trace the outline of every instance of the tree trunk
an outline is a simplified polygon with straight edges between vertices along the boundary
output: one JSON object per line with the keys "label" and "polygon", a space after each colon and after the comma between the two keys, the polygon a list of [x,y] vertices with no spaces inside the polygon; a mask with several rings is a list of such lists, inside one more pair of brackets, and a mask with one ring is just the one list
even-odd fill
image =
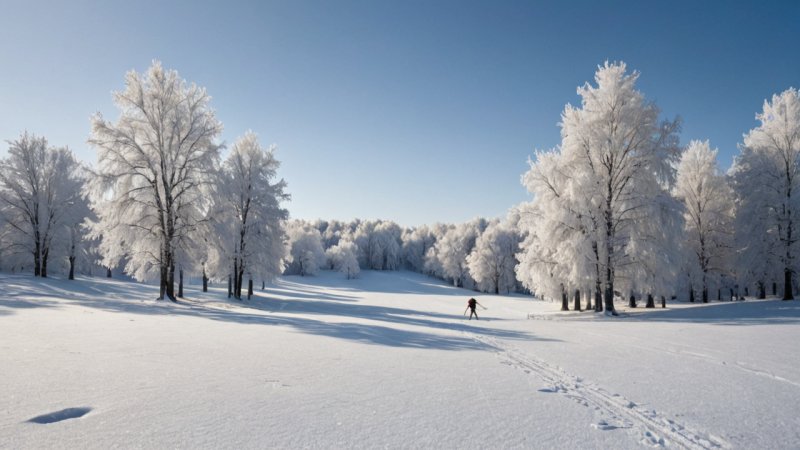
{"label": "tree trunk", "polygon": [[602,301],[600,285],[598,281],[595,292],[595,312],[602,312],[603,310],[603,305]]}
{"label": "tree trunk", "polygon": [[588,289],[585,291],[587,296],[586,299],[586,305],[585,310],[589,311],[593,309],[592,300],[592,296],[591,291],[592,290]]}
{"label": "tree trunk", "polygon": [[562,289],[562,304],[561,311],[569,311],[568,302],[568,298],[567,294],[566,289]]}
{"label": "tree trunk", "polygon": [[179,282],[178,295],[176,295],[180,298],[184,298],[183,291],[183,272],[182,267],[179,271]]}
{"label": "tree trunk", "polygon": [[744,290],[745,292],[745,297],[749,296],[749,287],[746,286]]}
{"label": "tree trunk", "polygon": [[70,280],[74,280],[74,273],[75,259],[77,259],[73,256],[69,256],[69,261],[70,267],[68,279]]}
{"label": "tree trunk", "polygon": [[661,298],[662,308],[666,308],[666,300],[665,296],[662,295]]}
{"label": "tree trunk", "polygon": [[110,267],[107,267],[106,277],[108,278],[112,278],[112,271]]}
{"label": "tree trunk", "polygon": [[241,300],[242,298],[242,292],[244,285],[243,281],[244,281],[243,275],[244,271],[244,269],[243,264],[240,264],[239,268],[239,272],[237,276],[236,293],[237,299]]}
{"label": "tree trunk", "polygon": [[170,264],[168,268],[167,281],[166,290],[166,294],[169,300],[173,302],[177,301],[176,300],[175,291],[175,270],[174,264]]}
{"label": "tree trunk", "polygon": [[773,296],[777,296],[777,283],[773,281],[772,286],[772,294]]}
{"label": "tree trunk", "polygon": [[41,264],[41,277],[46,279],[47,275],[47,265],[48,259],[49,249],[45,249],[42,255]]}
{"label": "tree trunk", "polygon": [[203,267],[202,281],[203,285],[203,292],[207,292],[208,290],[208,278],[205,269],[205,267]]}
{"label": "tree trunk", "polygon": [[790,269],[786,268],[784,271],[784,293],[783,300],[794,300],[792,281],[792,274]]}
{"label": "tree trunk", "polygon": [[646,308],[655,308],[654,301],[654,299],[652,293],[648,293],[647,297]]}
{"label": "tree trunk", "polygon": [[239,273],[239,263],[238,259],[234,259],[233,283],[233,296],[237,299],[241,299],[241,292],[239,282],[240,284]]}
{"label": "tree trunk", "polygon": [[629,301],[629,307],[631,308],[635,308],[637,307],[635,295],[634,295],[633,291],[631,291]]}
{"label": "tree trunk", "polygon": [[575,291],[574,300],[574,305],[573,309],[576,311],[581,311],[581,307],[580,302],[581,299],[580,294],[580,290],[576,289]]}
{"label": "tree trunk", "polygon": [[262,291],[265,290],[265,281],[262,280],[262,285],[261,289]]}
{"label": "tree trunk", "polygon": [[228,282],[228,298],[231,298],[232,294],[232,277],[229,273]]}
{"label": "tree trunk", "polygon": [[38,278],[41,274],[41,262],[40,258],[41,254],[40,244],[37,237],[35,244],[34,257],[34,276]]}
{"label": "tree trunk", "polygon": [[693,288],[690,284],[690,291],[689,302],[695,303],[695,297]]}
{"label": "tree trunk", "polygon": [[759,292],[758,297],[760,299],[765,299],[766,297],[766,286],[764,282],[759,282],[758,285]]}
{"label": "tree trunk", "polygon": [[721,290],[722,289],[718,288],[718,301],[721,301]]}
{"label": "tree trunk", "polygon": [[611,315],[617,315],[617,314],[614,308],[614,301],[613,286],[606,291],[606,298],[604,299],[605,305],[605,309],[606,313],[611,313]]}
{"label": "tree trunk", "polygon": [[250,279],[248,281],[248,291],[247,296],[248,300],[252,297],[253,293],[253,281],[254,280]]}
{"label": "tree trunk", "polygon": [[166,293],[167,278],[167,274],[166,267],[162,265],[160,269],[160,277],[159,284],[160,284],[159,291],[159,295],[158,300],[164,300]]}

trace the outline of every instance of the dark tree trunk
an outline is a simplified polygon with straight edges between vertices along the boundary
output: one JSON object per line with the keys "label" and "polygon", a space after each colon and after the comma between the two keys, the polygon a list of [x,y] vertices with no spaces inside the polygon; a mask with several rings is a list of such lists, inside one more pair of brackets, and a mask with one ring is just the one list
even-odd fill
{"label": "dark tree trunk", "polygon": [[596,286],[595,295],[595,312],[602,312],[603,310],[603,306],[600,287],[598,282],[598,285]]}
{"label": "dark tree trunk", "polygon": [[208,279],[207,275],[205,271],[205,266],[203,269],[202,280],[203,288],[203,292],[207,292],[208,290]]}
{"label": "dark tree trunk", "polygon": [[733,301],[734,299],[734,292],[732,288],[729,288],[730,294],[730,301]]}
{"label": "dark tree trunk", "polygon": [[585,310],[589,311],[593,309],[592,301],[592,297],[591,290],[587,288],[586,293],[587,297],[586,298],[586,305]]}
{"label": "dark tree trunk", "polygon": [[666,300],[665,296],[661,296],[661,300],[662,308],[666,308]]}
{"label": "dark tree trunk", "polygon": [[629,307],[631,308],[635,308],[637,307],[636,300],[635,296],[633,292],[630,293],[629,303]]}
{"label": "dark tree trunk", "polygon": [[240,270],[239,269],[239,262],[235,258],[234,262],[233,281],[233,296],[237,299],[241,299],[240,279],[239,274]]}
{"label": "dark tree trunk", "polygon": [[167,271],[166,267],[162,265],[160,269],[160,282],[159,295],[158,300],[164,300],[166,294],[167,276]]}
{"label": "dark tree trunk", "polygon": [[262,285],[261,289],[262,291],[265,290],[265,281],[262,280]]}
{"label": "dark tree trunk", "polygon": [[183,290],[183,272],[182,267],[179,271],[179,282],[178,295],[179,299],[184,297]]}
{"label": "dark tree trunk", "polygon": [[784,272],[784,293],[783,300],[794,300],[792,281],[792,274],[790,269],[786,268]]}
{"label": "dark tree trunk", "polygon": [[107,267],[106,277],[108,278],[112,278],[112,271],[110,267]]}
{"label": "dark tree trunk", "polygon": [[243,269],[243,265],[239,265],[239,273],[237,277],[237,285],[236,294],[237,298],[241,300],[242,296],[242,292],[244,285],[243,281],[244,281],[243,275],[244,271]]}
{"label": "dark tree trunk", "polygon": [[704,287],[702,293],[702,302],[704,303],[708,303],[708,291],[707,287]]}
{"label": "dark tree trunk", "polygon": [[772,294],[773,296],[777,296],[777,284],[778,283],[774,282],[772,284]]}
{"label": "dark tree trunk", "polygon": [[655,308],[654,301],[654,299],[651,293],[648,293],[647,297],[646,308]]}
{"label": "dark tree trunk", "polygon": [[175,269],[174,264],[170,264],[168,270],[166,290],[166,294],[169,300],[173,302],[177,301],[176,300],[175,291]]}
{"label": "dark tree trunk", "polygon": [[70,267],[68,279],[70,280],[74,280],[74,273],[75,259],[77,259],[73,256],[69,256],[69,261]]}
{"label": "dark tree trunk", "polygon": [[581,298],[580,295],[580,290],[576,289],[574,297],[574,305],[573,309],[576,311],[581,311],[581,307],[580,302]]}
{"label": "dark tree trunk", "polygon": [[248,289],[247,296],[248,300],[252,297],[253,293],[253,281],[254,280],[250,279],[248,281]]}
{"label": "dark tree trunk", "polygon": [[228,282],[228,298],[231,298],[232,294],[232,277],[229,273]]}
{"label": "dark tree trunk", "polygon": [[568,302],[568,296],[566,290],[567,289],[562,289],[562,304],[561,311],[569,311]]}
{"label": "dark tree trunk", "polygon": [[604,299],[605,307],[606,314],[610,313],[612,315],[617,315],[614,306],[614,296],[613,289],[607,289],[606,295],[608,296]]}
{"label": "dark tree trunk", "polygon": [[758,297],[760,299],[765,299],[766,297],[766,286],[764,282],[759,282],[758,284],[758,288],[759,292]]}
{"label": "dark tree trunk", "polygon": [[745,297],[749,296],[749,287],[745,287],[744,292],[745,290]]}
{"label": "dark tree trunk", "polygon": [[40,258],[41,254],[40,244],[37,237],[36,239],[34,254],[34,275],[38,278],[41,274],[41,262]]}
{"label": "dark tree trunk", "polygon": [[721,301],[721,289],[718,288],[718,301]]}
{"label": "dark tree trunk", "polygon": [[690,291],[689,302],[695,302],[695,297],[693,288],[690,284]]}
{"label": "dark tree trunk", "polygon": [[[605,304],[605,310],[608,312],[614,313],[614,297],[613,284],[608,283],[606,287],[604,300]],[[609,279],[611,277],[609,274]],[[610,273],[610,268],[609,271]]]}
{"label": "dark tree trunk", "polygon": [[46,279],[47,275],[47,265],[48,259],[49,249],[45,249],[45,250],[42,255],[41,264],[41,277]]}

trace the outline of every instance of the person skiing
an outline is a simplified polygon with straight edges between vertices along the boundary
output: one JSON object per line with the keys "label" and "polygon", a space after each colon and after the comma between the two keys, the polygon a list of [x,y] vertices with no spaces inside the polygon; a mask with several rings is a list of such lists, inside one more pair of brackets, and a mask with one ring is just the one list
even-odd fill
{"label": "person skiing", "polygon": [[[476,311],[476,306],[479,305],[483,308],[485,309],[485,307],[484,307],[478,303],[476,299],[472,298],[471,297],[468,301],[467,305],[467,309],[471,309],[469,319],[470,321],[473,315],[475,315],[477,321],[479,319],[478,315]],[[466,313],[466,308],[464,313],[465,315]]]}

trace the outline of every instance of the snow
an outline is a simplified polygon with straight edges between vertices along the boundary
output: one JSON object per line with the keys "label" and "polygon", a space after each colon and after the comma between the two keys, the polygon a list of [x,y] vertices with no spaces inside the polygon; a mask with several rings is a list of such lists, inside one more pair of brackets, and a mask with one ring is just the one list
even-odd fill
{"label": "snow", "polygon": [[[478,295],[414,273],[365,271],[358,280],[346,280],[341,273],[323,272],[317,277],[283,277],[247,302],[228,301],[221,285],[204,294],[191,285],[183,303],[156,302],[157,288],[120,280],[86,278],[72,281],[0,273],[0,448],[102,448],[119,447],[166,448],[616,448],[796,448],[800,438],[800,345],[800,303],[774,300],[699,304],[669,304],[666,310],[629,309],[618,303],[619,318],[589,312],[558,312],[561,305],[520,296]],[[479,311],[481,321],[468,321],[461,315],[471,295],[489,309]]]}

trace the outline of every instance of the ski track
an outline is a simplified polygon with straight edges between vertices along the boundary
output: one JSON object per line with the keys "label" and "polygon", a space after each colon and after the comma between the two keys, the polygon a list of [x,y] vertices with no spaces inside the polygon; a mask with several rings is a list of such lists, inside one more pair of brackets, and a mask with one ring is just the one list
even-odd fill
{"label": "ski track", "polygon": [[573,375],[567,373],[560,368],[526,354],[491,337],[464,332],[476,341],[495,349],[502,364],[508,365],[541,378],[549,386],[538,391],[549,393],[560,393],[585,407],[592,408],[601,419],[591,425],[594,429],[602,430],[629,429],[629,433],[637,435],[641,444],[652,447],[663,447],[693,449],[707,449],[730,448],[730,444],[719,437],[694,430],[651,409],[646,409],[617,394],[612,394],[602,388]]}
{"label": "ski track", "polygon": [[[703,353],[697,352],[698,346],[688,350],[685,349],[689,347],[679,345],[675,348],[661,348],[646,344],[635,344],[629,341],[632,339],[643,340],[628,336],[624,336],[608,333],[602,334],[583,331],[585,334],[598,337],[614,336],[620,338],[619,343],[626,346],[651,351],[658,351],[667,354],[679,356],[686,356],[704,361],[710,364],[716,364],[748,373],[754,375],[767,378],[778,382],[785,383],[800,388],[800,383],[783,377],[770,372],[754,368],[744,362],[738,361],[731,363],[725,360]],[[700,347],[699,350],[708,350]]]}

